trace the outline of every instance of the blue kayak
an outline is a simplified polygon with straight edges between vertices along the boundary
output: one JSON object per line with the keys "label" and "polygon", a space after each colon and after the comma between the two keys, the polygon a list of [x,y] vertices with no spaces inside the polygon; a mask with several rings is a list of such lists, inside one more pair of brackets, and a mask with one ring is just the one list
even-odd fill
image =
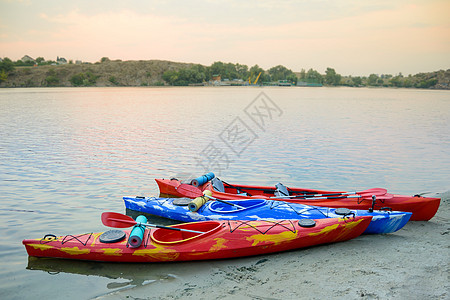
{"label": "blue kayak", "polygon": [[372,221],[364,233],[367,234],[382,234],[395,232],[403,227],[411,217],[412,213],[408,212],[388,211],[350,210],[346,208],[335,208],[319,207],[287,202],[261,199],[235,200],[226,200],[233,205],[217,201],[209,201],[203,205],[195,212],[190,211],[187,205],[192,200],[184,198],[129,197],[123,197],[125,205],[128,209],[183,222],[191,222],[211,220],[269,220],[292,219],[317,219],[341,217],[346,215],[351,216],[373,216]]}

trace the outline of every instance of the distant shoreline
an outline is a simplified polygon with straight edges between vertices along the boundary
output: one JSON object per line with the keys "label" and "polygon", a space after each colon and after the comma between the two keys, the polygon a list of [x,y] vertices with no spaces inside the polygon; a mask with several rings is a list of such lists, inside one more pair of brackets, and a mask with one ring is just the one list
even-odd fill
{"label": "distant shoreline", "polygon": [[[247,71],[246,75],[242,75],[237,79],[228,79],[220,74],[212,75],[217,68],[203,66],[196,64],[156,60],[142,61],[113,61],[107,60],[96,63],[48,65],[14,67],[13,71],[9,72],[6,77],[0,80],[0,88],[53,87],[151,87],[174,86],[243,86],[248,87],[261,86],[276,86],[291,87],[292,82],[297,87],[322,87],[336,86],[380,88],[398,88],[450,90],[450,69],[433,72],[405,76],[379,75],[372,74],[368,77],[353,76],[344,76],[334,73],[334,69],[328,68],[325,76],[311,69],[307,72],[293,72],[285,68],[290,74],[287,80],[281,80],[279,76],[269,82],[261,82],[264,76],[275,78],[269,74],[273,68],[266,72],[258,67],[261,78],[254,72]],[[182,81],[171,82],[171,79],[183,76],[198,76],[197,72],[201,75],[196,82]],[[312,81],[303,79],[311,72],[317,79]],[[241,65],[227,64],[216,62],[228,68]],[[276,68],[284,68],[282,65]],[[331,75],[327,71],[332,70]]]}

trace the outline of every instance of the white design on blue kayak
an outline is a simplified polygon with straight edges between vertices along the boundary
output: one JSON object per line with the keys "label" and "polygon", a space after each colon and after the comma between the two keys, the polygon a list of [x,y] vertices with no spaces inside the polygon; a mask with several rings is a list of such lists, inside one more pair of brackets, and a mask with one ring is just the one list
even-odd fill
{"label": "white design on blue kayak", "polygon": [[[123,197],[126,208],[170,219],[187,222],[210,220],[266,220],[270,219],[274,220],[285,219],[314,219],[342,217],[342,214],[337,214],[335,208],[319,207],[282,201],[258,199],[234,200],[227,200],[227,202],[236,204],[241,207],[238,207],[217,201],[209,201],[201,207],[195,212],[190,211],[187,206],[183,206],[172,204],[178,198],[132,197]],[[373,216],[372,221],[364,233],[367,234],[382,234],[395,232],[403,227],[408,221],[412,215],[410,212],[388,211],[348,210],[351,215],[360,216]]]}

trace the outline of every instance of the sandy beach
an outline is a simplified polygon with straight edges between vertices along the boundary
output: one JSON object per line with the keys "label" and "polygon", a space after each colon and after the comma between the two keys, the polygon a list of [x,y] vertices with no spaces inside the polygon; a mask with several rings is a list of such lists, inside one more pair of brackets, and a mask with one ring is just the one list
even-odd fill
{"label": "sandy beach", "polygon": [[401,230],[393,234],[379,235],[364,235],[350,241],[270,255],[218,261],[181,263],[168,266],[148,264],[147,268],[166,268],[174,270],[175,275],[170,274],[150,283],[103,296],[98,299],[281,299],[450,299],[449,267],[450,225],[450,191],[428,195],[441,197],[442,201],[438,212],[434,218],[427,222],[410,222]]}

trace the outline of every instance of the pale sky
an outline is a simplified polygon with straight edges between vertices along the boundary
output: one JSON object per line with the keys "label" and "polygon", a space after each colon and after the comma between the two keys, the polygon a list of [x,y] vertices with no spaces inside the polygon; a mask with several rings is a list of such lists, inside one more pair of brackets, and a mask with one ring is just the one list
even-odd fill
{"label": "pale sky", "polygon": [[294,71],[314,69],[322,73],[329,67],[334,68],[341,75],[399,74],[407,75],[450,68],[450,0],[301,0],[297,1],[267,0],[216,1],[208,0],[162,0],[158,1],[132,0],[78,0],[72,1],[50,0],[0,0],[0,56],[18,60],[25,55],[53,60],[58,56],[73,60],[96,62],[103,57],[125,60],[149,60],[154,59],[197,63],[208,65],[216,61],[245,64],[250,67],[256,64],[265,69],[278,65],[283,65]]}

